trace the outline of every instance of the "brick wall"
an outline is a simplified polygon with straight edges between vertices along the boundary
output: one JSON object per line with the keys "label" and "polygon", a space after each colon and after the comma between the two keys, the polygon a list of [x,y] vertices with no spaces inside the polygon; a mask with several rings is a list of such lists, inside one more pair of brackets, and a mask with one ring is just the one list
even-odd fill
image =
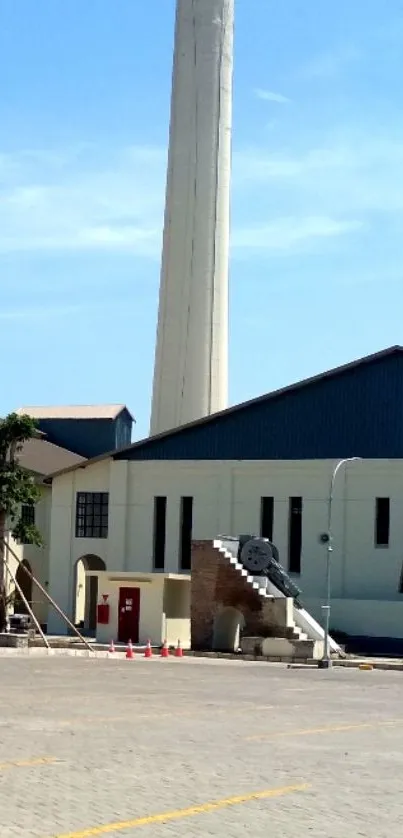
{"label": "brick wall", "polygon": [[191,600],[191,636],[193,649],[211,649],[215,617],[223,607],[232,606],[242,612],[245,620],[244,633],[253,635],[271,633],[271,629],[283,622],[282,613],[286,601],[266,602],[230,564],[213,545],[213,541],[194,541],[192,547]]}

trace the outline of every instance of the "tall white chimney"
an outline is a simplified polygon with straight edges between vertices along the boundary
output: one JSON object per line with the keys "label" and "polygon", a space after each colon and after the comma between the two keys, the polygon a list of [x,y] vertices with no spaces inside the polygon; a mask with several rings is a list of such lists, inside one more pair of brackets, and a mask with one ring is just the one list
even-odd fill
{"label": "tall white chimney", "polygon": [[228,288],[232,103],[234,0],[177,0],[173,78],[167,184],[158,321],[150,433],[154,435],[226,408],[228,397]]}

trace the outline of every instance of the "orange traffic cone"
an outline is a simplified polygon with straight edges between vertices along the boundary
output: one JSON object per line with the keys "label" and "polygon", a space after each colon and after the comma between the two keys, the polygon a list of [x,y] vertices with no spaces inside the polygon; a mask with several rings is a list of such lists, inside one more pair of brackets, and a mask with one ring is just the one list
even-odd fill
{"label": "orange traffic cone", "polygon": [[167,642],[167,641],[165,638],[161,651],[161,657],[164,658],[168,658],[169,656],[169,650]]}
{"label": "orange traffic cone", "polygon": [[178,644],[175,650],[175,657],[180,658],[184,657],[183,656],[183,651],[181,645],[180,639],[178,639]]}
{"label": "orange traffic cone", "polygon": [[115,653],[115,649],[114,642],[112,639],[108,650],[108,652],[111,654]]}
{"label": "orange traffic cone", "polygon": [[151,658],[152,656],[152,650],[150,640],[148,640],[144,655],[145,658]]}
{"label": "orange traffic cone", "polygon": [[126,653],[126,659],[133,659],[134,657],[134,652],[131,639],[130,641],[129,639]]}

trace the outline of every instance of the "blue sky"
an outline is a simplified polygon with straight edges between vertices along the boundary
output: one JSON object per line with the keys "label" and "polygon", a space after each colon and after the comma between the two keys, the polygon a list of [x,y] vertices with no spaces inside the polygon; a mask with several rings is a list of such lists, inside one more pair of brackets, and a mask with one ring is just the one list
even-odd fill
{"label": "blue sky", "polygon": [[[34,0],[2,0],[0,55],[0,349],[4,361],[0,415],[24,404],[126,402],[137,418],[136,438],[148,432],[158,292],[174,19],[174,0]],[[230,403],[235,403],[396,343],[403,343],[403,93],[403,8],[400,0],[338,0],[337,4],[316,0],[236,0],[236,32],[232,209]]]}

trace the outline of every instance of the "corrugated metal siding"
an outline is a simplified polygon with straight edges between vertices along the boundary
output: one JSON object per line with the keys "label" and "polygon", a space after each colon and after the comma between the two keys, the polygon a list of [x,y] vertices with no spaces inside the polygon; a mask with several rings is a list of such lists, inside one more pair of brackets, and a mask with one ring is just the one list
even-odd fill
{"label": "corrugated metal siding", "polygon": [[221,459],[249,460],[260,459],[330,459],[347,456],[359,456],[367,458],[403,458],[403,432],[402,417],[403,395],[403,358],[400,352],[384,358],[337,373],[331,378],[318,380],[307,385],[248,405],[240,409],[160,439],[151,440],[118,456],[129,460],[192,459],[198,460]]}
{"label": "corrugated metal siding", "polygon": [[116,422],[108,419],[80,420],[47,419],[43,419],[38,422],[40,430],[46,433],[48,441],[81,455],[86,458],[91,458],[116,449]]}
{"label": "corrugated metal siding", "polygon": [[121,448],[131,445],[133,420],[129,414],[125,409],[116,420],[115,427],[115,448]]}

